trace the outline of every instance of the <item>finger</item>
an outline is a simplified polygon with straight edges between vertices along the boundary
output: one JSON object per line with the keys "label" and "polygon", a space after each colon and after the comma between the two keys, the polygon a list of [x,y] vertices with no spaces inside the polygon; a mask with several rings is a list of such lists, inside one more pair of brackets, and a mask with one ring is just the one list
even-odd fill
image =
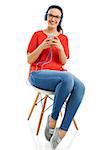
{"label": "finger", "polygon": [[56,39],[59,40],[58,36],[56,36]]}
{"label": "finger", "polygon": [[46,38],[45,41],[49,41],[50,39],[51,38]]}
{"label": "finger", "polygon": [[60,42],[60,40],[56,35],[56,40]]}
{"label": "finger", "polygon": [[45,41],[49,43],[53,41],[51,39],[47,39],[47,40]]}
{"label": "finger", "polygon": [[54,39],[52,39],[52,42],[56,42],[57,44],[58,40]]}
{"label": "finger", "polygon": [[58,44],[57,43],[53,43],[50,45],[54,46],[58,46]]}
{"label": "finger", "polygon": [[49,45],[53,42],[48,41],[45,43]]}

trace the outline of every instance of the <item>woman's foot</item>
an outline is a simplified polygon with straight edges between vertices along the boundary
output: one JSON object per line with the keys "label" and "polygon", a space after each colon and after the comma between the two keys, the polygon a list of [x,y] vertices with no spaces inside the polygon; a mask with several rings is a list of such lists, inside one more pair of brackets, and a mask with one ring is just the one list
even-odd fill
{"label": "woman's foot", "polygon": [[60,129],[59,129],[58,134],[62,139],[66,134],[67,131]]}
{"label": "woman's foot", "polygon": [[66,133],[67,132],[58,128],[56,128],[54,132],[52,138],[51,136],[50,142],[52,149],[53,150],[55,150],[58,145],[61,141],[65,135]]}
{"label": "woman's foot", "polygon": [[56,120],[54,120],[50,115],[49,120],[49,124],[50,128],[55,128],[56,126]]}
{"label": "woman's foot", "polygon": [[49,115],[47,119],[47,123],[45,129],[45,136],[48,141],[50,141],[51,138],[54,132],[54,129],[56,125],[56,121],[53,119],[51,119],[53,118]]}

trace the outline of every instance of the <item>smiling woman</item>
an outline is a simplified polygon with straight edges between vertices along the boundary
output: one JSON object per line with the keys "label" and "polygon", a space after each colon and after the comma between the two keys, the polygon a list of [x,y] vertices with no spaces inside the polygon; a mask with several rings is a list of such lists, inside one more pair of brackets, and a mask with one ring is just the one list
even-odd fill
{"label": "smiling woman", "polygon": [[63,34],[63,31],[61,27],[61,24],[63,16],[63,10],[60,8],[62,7],[56,6],[56,8],[52,6],[50,6],[47,11],[45,17],[45,21],[46,19],[48,23],[48,27],[50,27],[50,25],[52,25],[51,28],[53,27],[57,28],[57,31],[60,32],[61,32],[61,29]]}
{"label": "smiling woman", "polygon": [[[49,29],[50,27],[55,29],[58,25],[61,17],[61,12],[58,10],[54,8],[55,9],[50,9],[48,12],[47,16],[49,17],[47,18],[48,24]],[[53,15],[54,14],[56,15]]]}
{"label": "smiling woman", "polygon": [[[47,22],[47,28],[39,31],[36,31],[33,35],[30,41],[27,51],[27,55],[28,63],[30,63],[30,65],[29,80],[32,85],[38,87],[38,88],[48,90],[55,91],[55,93],[53,107],[51,114],[48,116],[47,123],[45,130],[45,136],[48,141],[50,141],[52,148],[55,149],[59,143],[63,138],[67,132],[75,114],[76,114],[78,108],[83,98],[85,89],[84,85],[80,80],[63,68],[63,66],[67,61],[69,57],[69,53],[68,40],[67,36],[63,34],[63,31],[61,27],[61,24],[63,16],[63,11],[61,7],[59,6],[53,5],[48,8],[46,13],[45,15],[45,19]],[[59,114],[60,111],[62,107],[65,102],[66,102],[66,104],[65,113],[60,127],[56,129],[56,124]],[[68,99],[67,103],[66,101],[67,97]]]}

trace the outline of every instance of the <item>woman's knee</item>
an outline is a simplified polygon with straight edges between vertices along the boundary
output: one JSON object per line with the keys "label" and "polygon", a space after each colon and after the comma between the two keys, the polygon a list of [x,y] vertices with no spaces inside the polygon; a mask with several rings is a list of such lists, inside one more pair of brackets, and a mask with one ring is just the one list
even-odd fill
{"label": "woman's knee", "polygon": [[62,83],[63,84],[66,89],[67,87],[67,90],[71,91],[73,88],[74,84],[74,80],[73,76],[69,73],[66,73],[66,75],[65,73],[61,79]]}
{"label": "woman's knee", "polygon": [[81,89],[83,92],[84,94],[85,92],[85,86],[83,82],[81,82]]}
{"label": "woman's knee", "polygon": [[84,94],[85,92],[85,86],[83,82],[79,80],[78,85],[77,85],[81,92],[82,93]]}
{"label": "woman's knee", "polygon": [[32,72],[29,77],[29,82],[33,85],[35,81],[34,76],[33,77]]}
{"label": "woman's knee", "polygon": [[80,100],[78,101],[82,101],[83,95],[84,97],[85,90],[85,86],[83,82],[78,79],[75,79],[74,84],[75,82],[74,86],[74,90],[78,99]]}

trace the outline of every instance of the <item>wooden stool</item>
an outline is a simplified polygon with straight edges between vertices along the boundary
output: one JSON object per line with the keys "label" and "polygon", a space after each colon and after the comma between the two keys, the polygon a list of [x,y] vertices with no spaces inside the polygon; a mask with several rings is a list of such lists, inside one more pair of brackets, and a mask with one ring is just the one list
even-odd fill
{"label": "wooden stool", "polygon": [[[37,129],[36,134],[37,136],[39,133],[39,132],[42,120],[46,105],[47,99],[48,98],[52,99],[53,100],[49,95],[54,95],[54,92],[41,89],[37,88],[38,87],[33,86],[36,91],[38,92],[33,104],[33,105],[29,114],[28,119],[29,120],[35,107],[39,102],[43,100],[44,101],[43,104],[40,116]],[[39,95],[42,95],[40,94],[45,94],[45,97],[38,102]],[[73,117],[73,122],[75,126],[76,130],[78,130],[78,127],[74,118]],[[60,111],[60,113],[62,117],[62,113]]]}

